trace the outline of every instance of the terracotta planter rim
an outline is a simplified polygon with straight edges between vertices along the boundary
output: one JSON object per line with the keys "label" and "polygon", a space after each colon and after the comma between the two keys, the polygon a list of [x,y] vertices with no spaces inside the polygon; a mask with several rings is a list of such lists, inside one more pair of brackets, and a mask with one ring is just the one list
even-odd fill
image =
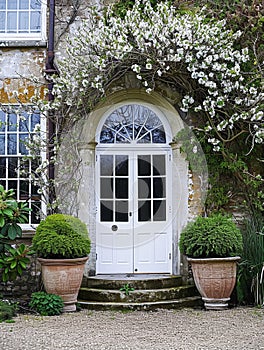
{"label": "terracotta planter rim", "polygon": [[195,258],[187,257],[187,261],[192,262],[202,263],[209,262],[219,262],[224,260],[225,261],[238,261],[242,258],[239,256],[233,256],[235,257],[230,257],[214,258]]}
{"label": "terracotta planter rim", "polygon": [[37,259],[41,265],[76,265],[83,264],[88,260],[88,256],[86,257],[77,258],[69,259],[55,259],[41,258],[37,258]]}

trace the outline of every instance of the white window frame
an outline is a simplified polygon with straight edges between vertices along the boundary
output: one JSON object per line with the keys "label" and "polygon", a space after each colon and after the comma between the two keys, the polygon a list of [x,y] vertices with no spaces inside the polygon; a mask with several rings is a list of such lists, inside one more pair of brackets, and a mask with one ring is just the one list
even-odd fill
{"label": "white window frame", "polygon": [[[0,154],[0,158],[12,158],[12,156],[16,158],[22,158],[23,156],[24,155],[18,153],[13,155],[7,154],[7,130],[5,130],[5,154]],[[31,218],[29,223],[23,224],[20,225],[22,229],[24,232],[28,231],[32,231],[32,229],[36,228],[38,224],[36,223],[31,223]],[[41,132],[45,135],[46,131],[46,116],[42,114],[40,114],[40,128]],[[3,109],[0,109],[6,114],[8,114],[8,111],[7,113],[2,110],[4,109],[6,110],[10,109],[10,113],[18,114],[13,111],[19,106],[13,105],[9,105],[3,104]],[[41,211],[45,216],[46,214],[46,206],[43,200],[43,198],[40,198],[41,206]],[[42,161],[46,159],[46,152],[42,151],[40,155]],[[19,201],[23,202],[24,201],[19,198],[20,194],[18,190],[16,191],[16,200]],[[8,174],[6,171],[5,184],[4,186],[7,190],[7,186],[9,178],[8,179]],[[17,131],[13,131],[14,135],[17,135],[17,142],[19,142],[18,136],[19,134],[18,125],[17,127]],[[19,182],[20,178],[19,174],[16,179],[13,180]],[[20,107],[19,109],[19,113],[23,112]],[[31,200],[29,200],[30,204],[31,207]],[[2,178],[2,182],[3,180],[5,178]]]}
{"label": "white window frame", "polygon": [[[47,20],[46,16],[47,12],[47,0],[41,0],[41,28],[40,32],[32,33],[1,33],[0,31],[0,41],[46,41],[46,32]],[[19,12],[18,10],[17,13]]]}

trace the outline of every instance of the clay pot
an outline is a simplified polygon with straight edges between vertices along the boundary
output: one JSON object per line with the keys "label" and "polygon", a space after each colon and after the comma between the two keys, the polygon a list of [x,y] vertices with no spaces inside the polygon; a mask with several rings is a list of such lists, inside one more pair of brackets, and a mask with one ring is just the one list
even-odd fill
{"label": "clay pot", "polygon": [[85,258],[69,259],[48,259],[38,258],[42,268],[42,279],[46,292],[58,295],[62,297],[64,303],[64,307],[63,312],[69,312],[76,311],[76,305],[78,293],[80,288],[83,276],[85,264],[89,257],[83,257]]}
{"label": "clay pot", "polygon": [[202,297],[206,309],[215,310],[219,310],[228,308],[228,303],[236,282],[237,263],[240,259],[240,257],[229,257],[225,258],[211,258],[199,259],[189,258],[187,259],[191,264],[194,280],[197,288]]}

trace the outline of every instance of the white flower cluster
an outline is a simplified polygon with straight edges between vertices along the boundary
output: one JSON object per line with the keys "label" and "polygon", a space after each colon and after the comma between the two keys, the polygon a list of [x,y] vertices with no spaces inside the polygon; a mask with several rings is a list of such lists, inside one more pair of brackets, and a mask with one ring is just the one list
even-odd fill
{"label": "white flower cluster", "polygon": [[[176,88],[183,85],[177,85],[177,78],[182,72],[190,83],[184,86],[186,93],[182,100],[182,110],[186,112],[191,108],[195,112],[204,112],[218,133],[228,133],[236,129],[236,125],[242,121],[248,123],[253,140],[258,143],[263,142],[263,112],[260,108],[263,104],[264,94],[255,86],[249,86],[242,73],[242,65],[249,60],[248,49],[237,50],[234,44],[241,33],[233,33],[225,27],[225,21],[207,20],[202,12],[181,14],[167,2],[159,2],[155,11],[151,6],[149,0],[145,0],[142,7],[142,1],[136,0],[133,9],[128,11],[124,19],[114,16],[110,7],[105,16],[91,10],[88,20],[83,21],[74,38],[68,38],[67,56],[59,63],[60,75],[57,79],[54,89],[55,99],[53,103],[53,108],[58,108],[63,104],[70,106],[78,106],[87,103],[96,96],[103,96],[110,82],[122,76],[128,71],[132,71],[148,93],[152,92],[155,87],[155,80],[175,81]],[[216,141],[209,138],[209,142],[213,144],[216,151],[220,149]],[[203,91],[198,96],[195,91]]]}

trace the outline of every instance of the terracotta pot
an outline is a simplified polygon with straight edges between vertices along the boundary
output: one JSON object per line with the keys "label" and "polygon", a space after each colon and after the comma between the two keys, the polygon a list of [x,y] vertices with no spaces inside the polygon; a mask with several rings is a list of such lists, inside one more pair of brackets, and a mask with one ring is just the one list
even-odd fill
{"label": "terracotta pot", "polygon": [[225,258],[210,258],[202,259],[186,258],[191,264],[194,280],[197,288],[202,297],[206,309],[216,310],[228,308],[228,303],[236,282],[237,263],[240,259],[240,257],[229,257]]}
{"label": "terracotta pot", "polygon": [[55,294],[61,296],[64,302],[64,307],[63,312],[69,312],[76,311],[76,305],[78,293],[80,288],[83,276],[85,264],[89,257],[83,257],[85,258],[69,259],[49,259],[37,258],[42,267],[42,278],[45,289],[47,293]]}

